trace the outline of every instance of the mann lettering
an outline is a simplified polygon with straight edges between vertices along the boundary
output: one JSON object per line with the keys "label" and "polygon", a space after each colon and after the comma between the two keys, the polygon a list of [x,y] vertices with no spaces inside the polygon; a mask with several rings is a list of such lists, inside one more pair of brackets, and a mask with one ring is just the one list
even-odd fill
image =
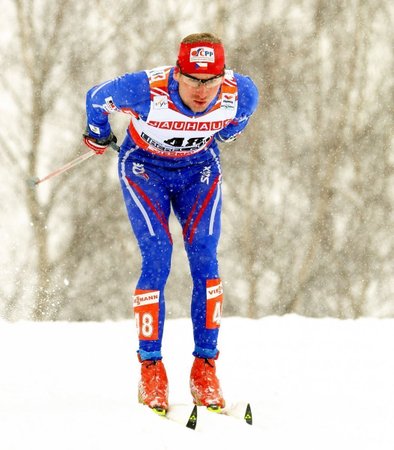
{"label": "mann lettering", "polygon": [[152,304],[160,302],[159,301],[159,293],[157,290],[156,292],[140,293],[133,296],[133,306],[136,307]]}

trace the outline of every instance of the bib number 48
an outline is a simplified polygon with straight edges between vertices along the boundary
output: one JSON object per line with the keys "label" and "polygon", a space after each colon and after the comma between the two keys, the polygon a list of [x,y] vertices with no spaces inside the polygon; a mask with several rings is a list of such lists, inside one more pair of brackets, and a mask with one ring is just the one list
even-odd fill
{"label": "bib number 48", "polygon": [[179,148],[198,148],[203,146],[210,138],[199,137],[187,138],[179,137],[176,137],[165,140],[164,142],[168,145]]}

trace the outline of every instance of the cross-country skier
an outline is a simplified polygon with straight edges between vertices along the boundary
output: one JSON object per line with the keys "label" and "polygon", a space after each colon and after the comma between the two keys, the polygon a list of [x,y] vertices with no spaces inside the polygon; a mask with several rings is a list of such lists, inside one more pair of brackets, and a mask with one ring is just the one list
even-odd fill
{"label": "cross-country skier", "polygon": [[139,401],[164,414],[168,408],[168,382],[161,351],[165,311],[164,289],[170,270],[172,240],[169,228],[169,218],[171,206],[183,229],[183,236],[193,281],[191,306],[194,340],[194,360],[190,375],[190,388],[195,404],[218,409],[224,407],[225,403],[216,373],[215,362],[218,356],[217,342],[222,312],[223,291],[218,269],[217,250],[221,224],[222,176],[217,142],[231,142],[244,130],[257,106],[258,98],[257,88],[250,78],[226,69],[224,48],[220,39],[208,32],[188,35],[181,41],[176,65],[127,74],[93,87],[87,93],[87,126],[84,136],[84,143],[100,155],[116,140],[109,123],[109,114],[116,112],[128,113],[131,118],[119,155],[119,176],[131,226],[138,242],[142,258],[142,269],[133,298],[133,304],[139,339],[138,357],[141,364],[141,379],[139,383]]}

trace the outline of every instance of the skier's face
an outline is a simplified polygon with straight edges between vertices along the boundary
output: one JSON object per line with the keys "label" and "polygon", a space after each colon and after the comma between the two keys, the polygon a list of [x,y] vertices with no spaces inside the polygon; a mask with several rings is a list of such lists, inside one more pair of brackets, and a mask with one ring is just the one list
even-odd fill
{"label": "skier's face", "polygon": [[184,74],[178,71],[174,75],[175,80],[179,82],[179,93],[182,100],[194,113],[205,111],[208,106],[216,96],[223,82],[223,76],[217,76],[210,74]]}

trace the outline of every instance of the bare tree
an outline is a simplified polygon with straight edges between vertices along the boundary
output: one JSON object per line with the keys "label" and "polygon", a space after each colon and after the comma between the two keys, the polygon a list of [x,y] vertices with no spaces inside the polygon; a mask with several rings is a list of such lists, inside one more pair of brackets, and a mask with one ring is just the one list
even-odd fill
{"label": "bare tree", "polygon": [[[7,318],[29,316],[37,320],[62,318],[67,319],[99,319],[103,317],[123,317],[130,314],[129,297],[140,263],[125,212],[117,177],[116,156],[108,153],[101,158],[93,158],[73,171],[52,180],[36,189],[31,189],[23,182],[32,175],[43,174],[63,164],[85,150],[81,144],[81,135],[85,125],[84,113],[85,93],[92,86],[127,71],[134,71],[174,62],[168,56],[174,57],[179,36],[175,18],[183,19],[174,1],[165,19],[156,13],[156,2],[119,2],[110,10],[102,1],[96,0],[94,7],[72,0],[67,0],[59,4],[47,1],[14,0],[8,11],[12,33],[12,46],[2,49],[9,64],[5,64],[0,79],[1,86],[10,98],[13,107],[7,128],[1,128],[0,142],[4,150],[2,154],[3,170],[8,174],[15,189],[10,188],[11,198],[17,195],[21,202],[15,218],[26,215],[26,229],[21,233],[29,250],[21,259],[21,268],[10,270],[15,279],[12,288],[2,294],[7,300],[2,312]],[[125,120],[115,116],[112,120],[114,130],[121,140],[125,127]],[[130,20],[132,27],[124,26],[126,20]],[[168,42],[164,52],[162,42]]]}
{"label": "bare tree", "polygon": [[[75,84],[68,84],[68,79],[78,81],[79,65],[86,61],[86,55],[75,58],[81,45],[75,37],[73,25],[75,19],[86,12],[75,2],[68,0],[60,3],[15,0],[13,4],[15,17],[13,48],[8,53],[14,59],[17,70],[2,71],[1,83],[11,96],[17,108],[14,122],[10,121],[9,128],[2,130],[0,137],[7,169],[13,174],[18,196],[24,203],[31,227],[25,231],[32,234],[30,248],[35,260],[30,262],[37,277],[28,276],[28,282],[34,287],[29,291],[35,294],[31,315],[36,320],[53,318],[63,286],[55,282],[54,277],[57,270],[62,261],[76,242],[71,239],[63,252],[51,252],[52,239],[67,239],[68,230],[63,230],[60,238],[58,230],[61,219],[54,217],[54,212],[60,205],[66,210],[73,206],[64,201],[73,197],[74,193],[67,189],[64,177],[47,184],[46,189],[31,189],[24,181],[30,176],[64,163],[65,158],[70,158],[74,152],[80,151],[80,131],[70,139],[70,131],[66,127],[76,113],[74,101],[67,99],[67,94],[75,88]],[[77,129],[82,130],[82,121],[77,120]],[[99,50],[100,44],[97,40],[95,50]],[[16,299],[16,294],[12,293],[10,298]],[[16,127],[20,129],[23,133],[16,132]],[[77,62],[78,66],[72,64]]]}
{"label": "bare tree", "polygon": [[[173,63],[180,37],[193,31],[211,31],[221,34],[226,45],[228,66],[253,78],[260,89],[261,102],[245,134],[234,143],[222,147],[224,206],[220,258],[226,296],[226,313],[257,317],[264,314],[297,313],[316,316],[358,317],[366,314],[393,315],[393,212],[392,150],[393,118],[393,8],[390,2],[325,2],[321,0],[225,2],[187,2],[168,1],[165,15],[158,13],[156,0],[117,1],[109,10],[105,2],[98,0],[88,5],[72,0],[61,2],[13,0],[2,16],[13,26],[0,45],[3,70],[0,75],[3,102],[0,106],[4,118],[0,129],[3,218],[0,228],[5,244],[1,257],[2,279],[10,278],[8,283],[1,283],[2,314],[9,318],[28,317],[30,312],[35,319],[62,319],[85,320],[126,317],[130,314],[129,298],[138,274],[140,260],[124,209],[116,173],[116,154],[108,152],[101,158],[94,158],[65,175],[32,190],[23,182],[30,175],[47,173],[84,151],[80,141],[84,123],[84,94],[91,86],[124,73]],[[188,314],[188,301],[191,285],[181,239],[175,239],[174,263],[167,290],[168,313],[174,316]],[[117,115],[110,120],[116,135],[122,140],[126,121]],[[179,225],[172,221],[171,226],[176,237]]]}
{"label": "bare tree", "polygon": [[[387,156],[390,146],[390,127],[383,130],[378,123],[392,123],[392,112],[388,106],[393,78],[384,79],[383,72],[391,56],[386,52],[384,61],[379,61],[382,72],[374,78],[370,78],[371,62],[385,39],[384,32],[377,36],[377,23],[388,31],[389,18],[384,24],[382,7],[358,2],[346,5],[341,2],[312,2],[282,3],[282,13],[272,19],[266,4],[259,22],[257,5],[252,2],[237,16],[237,24],[230,28],[235,46],[230,49],[230,57],[236,68],[244,68],[258,83],[261,94],[261,108],[253,119],[247,133],[224,154],[227,196],[235,200],[228,207],[225,228],[230,224],[223,251],[229,264],[224,269],[236,279],[232,284],[239,287],[229,291],[230,311],[240,310],[252,317],[265,313],[298,313],[317,316],[359,317],[381,308],[371,303],[371,289],[379,283],[381,304],[387,304],[393,279],[387,272],[390,265],[387,254],[382,258],[376,236],[385,236],[386,244],[392,247],[389,191],[387,174],[392,163]],[[256,27],[241,19],[248,16],[247,7],[254,8]],[[383,108],[377,108],[372,98],[382,101]],[[370,201],[372,191],[378,191],[374,201]]]}

